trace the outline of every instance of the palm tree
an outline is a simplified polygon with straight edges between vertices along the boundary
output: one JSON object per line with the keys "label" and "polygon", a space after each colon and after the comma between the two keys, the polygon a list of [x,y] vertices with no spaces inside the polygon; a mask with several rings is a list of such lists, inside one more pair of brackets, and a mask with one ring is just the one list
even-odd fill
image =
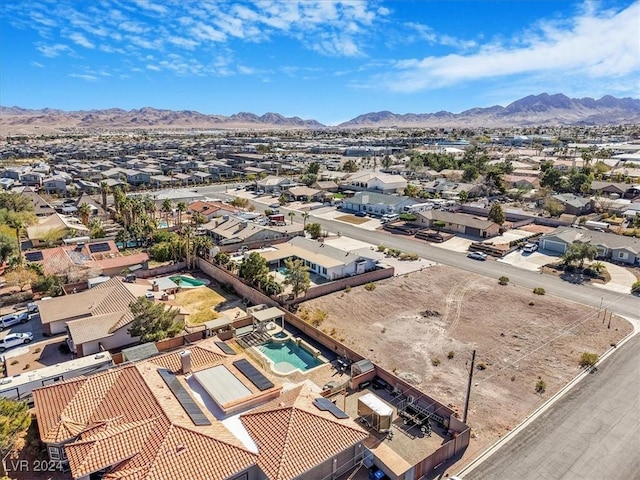
{"label": "palm tree", "polygon": [[191,223],[197,228],[206,223],[207,223],[207,218],[202,214],[198,212],[194,213],[191,218]]}
{"label": "palm tree", "polygon": [[89,222],[89,220],[92,210],[90,206],[90,205],[85,202],[78,206],[78,213],[81,221],[83,225],[88,226]]}
{"label": "palm tree", "polygon": [[111,189],[109,185],[104,181],[100,183],[100,184],[102,199],[102,206],[104,211],[106,212],[107,210],[107,196],[111,193]]}
{"label": "palm tree", "polygon": [[114,208],[116,212],[116,214],[119,214],[121,210],[122,205],[122,201],[126,198],[126,196],[121,188],[117,187],[113,189],[114,201]]}
{"label": "palm tree", "polygon": [[185,202],[179,202],[176,207],[178,214],[178,224],[182,226],[182,214],[187,211],[187,206]]}
{"label": "palm tree", "polygon": [[173,211],[173,207],[172,203],[170,199],[165,199],[162,204],[161,208],[162,214],[163,212],[165,216],[165,220],[167,223],[167,227],[169,223],[169,214]]}
{"label": "palm tree", "polygon": [[186,257],[186,265],[187,269],[191,269],[191,237],[193,234],[193,229],[189,226],[187,226],[182,229],[182,234],[185,238],[186,242],[186,247],[185,251]]}
{"label": "palm tree", "polygon": [[156,206],[154,201],[149,195],[145,195],[143,199],[143,201],[144,209],[147,215],[155,222],[156,218]]}
{"label": "palm tree", "polygon": [[295,212],[291,211],[286,214],[289,216],[291,220],[291,224],[293,224],[293,219],[295,216]]}
{"label": "palm tree", "polygon": [[304,212],[302,213],[303,223],[303,230],[306,226],[306,222],[310,215],[308,212]]}
{"label": "palm tree", "polygon": [[34,214],[25,212],[15,213],[11,212],[7,219],[7,225],[15,230],[16,238],[18,246],[18,254],[20,257],[22,252],[21,247],[21,238],[23,230],[27,227],[36,223],[37,219]]}

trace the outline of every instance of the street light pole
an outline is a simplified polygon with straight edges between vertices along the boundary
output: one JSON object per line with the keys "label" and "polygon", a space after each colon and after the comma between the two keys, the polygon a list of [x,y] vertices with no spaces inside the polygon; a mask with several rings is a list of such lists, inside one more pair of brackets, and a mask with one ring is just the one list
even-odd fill
{"label": "street light pole", "polygon": [[464,422],[466,425],[468,412],[470,397],[472,383],[472,379],[473,375],[476,350],[473,350],[471,363],[471,367],[469,371],[468,383],[467,387],[465,403],[463,418],[463,424]]}

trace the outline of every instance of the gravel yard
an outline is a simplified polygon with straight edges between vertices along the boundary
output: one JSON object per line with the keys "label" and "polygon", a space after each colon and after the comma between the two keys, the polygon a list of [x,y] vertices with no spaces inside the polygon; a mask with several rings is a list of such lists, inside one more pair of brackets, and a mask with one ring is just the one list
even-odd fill
{"label": "gravel yard", "polygon": [[[595,309],[546,295],[542,296],[512,285],[500,286],[496,280],[446,266],[433,266],[417,272],[377,282],[375,290],[367,291],[362,286],[305,302],[302,307],[327,311],[328,315],[321,328],[385,368],[391,370],[462,414],[467,380],[472,351],[476,349],[476,367],[484,365],[484,370],[475,369],[468,421],[473,430],[472,441],[460,464],[464,464],[515,426],[537,407],[580,372],[579,359],[582,352],[602,353],[633,330],[629,323],[614,316],[610,323]],[[541,379],[547,384],[543,394],[536,393],[536,383]]]}

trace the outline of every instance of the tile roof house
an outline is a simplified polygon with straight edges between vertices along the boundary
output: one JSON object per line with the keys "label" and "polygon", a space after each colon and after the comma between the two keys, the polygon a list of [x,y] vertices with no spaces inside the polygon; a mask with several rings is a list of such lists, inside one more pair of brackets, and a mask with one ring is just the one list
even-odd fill
{"label": "tile roof house", "polygon": [[[79,377],[34,390],[33,395],[40,439],[46,444],[50,460],[67,462],[73,480],[88,480],[99,472],[104,480],[184,479],[205,480],[219,479],[242,480],[335,478],[361,461],[368,433],[350,418],[340,418],[315,406],[313,401],[321,395],[305,382],[282,393],[278,384],[262,391],[235,366],[238,355],[228,356],[217,347],[211,338],[190,347],[190,369],[185,376],[184,352],[171,352],[86,377]],[[226,389],[226,385],[215,383],[207,388],[200,384],[198,374],[222,368],[227,382],[241,385],[245,394],[235,402],[244,405],[242,414],[232,419],[210,405],[214,396]]]}
{"label": "tile roof house", "polygon": [[344,189],[372,191],[386,193],[394,193],[401,192],[407,185],[407,181],[402,176],[389,174],[378,172],[360,172],[350,176],[347,181],[341,184]]}
{"label": "tile roof house", "polygon": [[211,236],[218,245],[247,244],[265,242],[269,243],[275,240],[288,239],[304,234],[302,227],[298,224],[281,226],[264,226],[238,217],[230,216],[227,218],[223,217],[223,220],[213,220],[203,225],[207,235]]}
{"label": "tile roof house", "polygon": [[305,385],[285,392],[278,398],[239,417],[242,423],[258,447],[258,464],[270,480],[291,480],[299,478],[317,479],[326,478],[334,478],[349,470],[357,463],[363,452],[363,442],[369,434],[349,419],[338,419],[329,412],[317,410],[312,401],[318,396]]}
{"label": "tile roof house", "polygon": [[89,229],[85,226],[76,218],[54,213],[46,217],[39,217],[39,222],[35,225],[27,227],[26,231],[28,239],[31,241],[33,246],[37,246],[46,245],[52,237],[61,238],[73,232],[79,236],[88,235]]}
{"label": "tile roof house", "polygon": [[191,214],[198,213],[204,216],[209,221],[216,217],[220,217],[224,215],[234,214],[239,211],[230,205],[216,202],[202,201],[198,200],[188,205],[187,212]]}

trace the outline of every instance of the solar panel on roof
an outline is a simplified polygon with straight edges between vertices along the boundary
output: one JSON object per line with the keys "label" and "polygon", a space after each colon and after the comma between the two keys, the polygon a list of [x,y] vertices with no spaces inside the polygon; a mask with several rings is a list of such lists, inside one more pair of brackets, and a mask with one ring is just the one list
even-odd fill
{"label": "solar panel on roof", "polygon": [[260,390],[263,391],[267,389],[271,388],[275,385],[269,380],[252,365],[249,361],[245,359],[234,361],[232,364]]}
{"label": "solar panel on roof", "polygon": [[43,254],[40,250],[36,252],[31,252],[25,253],[25,259],[30,262],[35,262],[44,260],[43,259]]}
{"label": "solar panel on roof", "polygon": [[319,410],[324,411],[328,411],[333,414],[336,418],[341,419],[345,419],[350,417],[327,398],[320,397],[315,399],[314,399],[313,403]]}
{"label": "solar panel on roof", "polygon": [[237,353],[226,343],[221,341],[218,341],[214,342],[216,346],[218,346],[223,352],[224,353],[228,355],[234,355]]}
{"label": "solar panel on roof", "polygon": [[191,397],[187,391],[172,372],[166,369],[158,369],[158,372],[174,395],[190,418],[194,424],[198,426],[211,425],[211,423]]}
{"label": "solar panel on roof", "polygon": [[88,245],[89,250],[92,254],[93,253],[107,252],[111,250],[111,248],[109,244],[105,242],[106,243],[97,243]]}

